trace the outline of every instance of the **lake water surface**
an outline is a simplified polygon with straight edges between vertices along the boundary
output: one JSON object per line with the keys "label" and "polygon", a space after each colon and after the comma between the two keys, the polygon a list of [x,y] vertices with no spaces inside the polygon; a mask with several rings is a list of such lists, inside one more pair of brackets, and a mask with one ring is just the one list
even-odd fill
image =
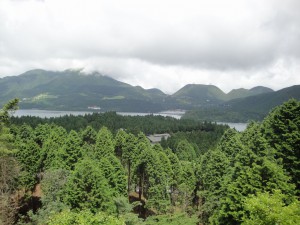
{"label": "lake water surface", "polygon": [[[17,117],[26,116],[34,116],[44,118],[59,117],[67,115],[73,115],[75,116],[80,115],[91,114],[95,112],[100,112],[98,111],[63,111],[47,110],[27,109],[21,109],[16,111],[16,112],[12,115]],[[117,114],[127,116],[141,116],[154,115],[169,116],[178,119],[180,119],[184,113],[184,111],[163,111],[165,112],[155,113],[147,113],[127,112],[117,112]],[[230,126],[231,128],[235,128],[236,130],[241,131],[245,130],[247,126],[247,123],[233,123],[221,122],[217,122],[217,124],[226,124]]]}

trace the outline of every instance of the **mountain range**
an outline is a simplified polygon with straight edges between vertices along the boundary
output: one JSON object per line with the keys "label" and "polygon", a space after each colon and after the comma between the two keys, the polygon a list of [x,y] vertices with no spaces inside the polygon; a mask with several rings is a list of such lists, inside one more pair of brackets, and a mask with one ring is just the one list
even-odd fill
{"label": "mountain range", "polygon": [[51,71],[38,69],[29,71],[17,76],[4,77],[0,79],[0,106],[9,100],[16,97],[20,99],[20,108],[27,109],[76,110],[82,110],[86,111],[90,108],[101,108],[101,111],[146,112],[157,112],[165,110],[172,110],[176,109],[197,111],[199,109],[208,111],[213,110],[218,111],[222,111],[226,110],[251,113],[264,114],[268,112],[271,108],[282,103],[292,97],[300,100],[300,86],[294,86],[277,91],[274,91],[269,88],[260,86],[249,89],[235,89],[226,94],[222,90],[217,87],[212,85],[192,84],[188,84],[170,96],[157,89],[145,89],[139,86],[132,86],[96,72],[91,74],[85,74],[77,70]]}

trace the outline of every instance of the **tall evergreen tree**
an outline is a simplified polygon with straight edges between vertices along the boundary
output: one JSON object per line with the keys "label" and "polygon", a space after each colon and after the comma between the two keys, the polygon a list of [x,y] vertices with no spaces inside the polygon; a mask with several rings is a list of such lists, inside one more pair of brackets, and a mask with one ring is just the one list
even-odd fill
{"label": "tall evergreen tree", "polygon": [[74,168],[75,163],[79,161],[82,157],[83,153],[82,152],[82,140],[81,138],[76,131],[72,130],[67,137],[64,144],[61,149],[60,152],[61,161],[62,161],[66,169],[71,170],[75,169]]}
{"label": "tall evergreen tree", "polygon": [[261,157],[256,154],[246,145],[236,156],[234,166],[231,172],[225,176],[221,188],[224,194],[220,201],[221,204],[218,210],[215,211],[211,221],[214,224],[241,224],[245,211],[243,207],[243,202],[249,194],[254,194],[259,191],[267,191],[271,192],[275,189],[280,189],[284,193],[291,197],[294,193],[293,190],[294,186],[289,183],[289,179],[282,167],[266,157]]}
{"label": "tall evergreen tree", "polygon": [[82,209],[88,209],[94,212],[101,210],[112,213],[116,211],[113,202],[113,194],[104,173],[101,169],[98,162],[92,159],[86,158],[76,163],[74,171],[71,173],[63,190],[62,195],[63,200],[65,203],[73,208]]}
{"label": "tall evergreen tree", "polygon": [[127,185],[128,189],[127,191],[129,196],[130,191],[131,187],[132,171],[131,173],[132,167],[137,157],[137,142],[136,138],[133,134],[129,133],[126,138],[126,139],[122,154],[122,161],[125,166],[127,170]]}
{"label": "tall evergreen tree", "polygon": [[114,153],[114,146],[112,133],[105,127],[102,127],[97,134],[95,155],[98,159],[102,159],[101,158]]}
{"label": "tall evergreen tree", "polygon": [[266,118],[263,122],[262,131],[265,137],[268,142],[276,151],[276,158],[282,159],[284,168],[286,169],[292,178],[293,183],[295,184],[299,195],[300,193],[300,134],[300,102],[294,99],[291,99],[282,105],[275,108]]}
{"label": "tall evergreen tree", "polygon": [[221,192],[221,189],[223,178],[229,171],[229,166],[230,162],[225,153],[224,153],[218,149],[214,150],[211,150],[207,152],[202,156],[199,165],[195,168],[197,168],[196,173],[197,179],[199,183],[199,190],[198,194],[200,198],[200,210],[201,214],[198,216],[201,218],[201,222],[207,224],[210,216],[211,216],[215,209],[219,207],[220,199],[224,193]]}
{"label": "tall evergreen tree", "polygon": [[197,156],[196,155],[195,151],[192,145],[186,140],[183,140],[179,142],[176,149],[176,155],[178,156],[179,160],[191,161],[195,160]]}

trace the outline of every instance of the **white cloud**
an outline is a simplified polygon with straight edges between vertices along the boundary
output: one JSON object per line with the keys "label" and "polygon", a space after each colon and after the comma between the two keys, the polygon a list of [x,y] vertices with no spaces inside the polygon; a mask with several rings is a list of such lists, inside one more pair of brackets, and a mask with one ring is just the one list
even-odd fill
{"label": "white cloud", "polygon": [[300,3],[296,0],[265,0],[231,0],[227,1],[209,0],[204,1],[194,0],[150,0],[109,0],[0,0],[0,76],[14,75],[24,72],[29,69],[40,68],[52,70],[63,70],[69,68],[83,68],[87,71],[97,70],[120,80],[147,88],[156,87],[170,93],[188,83],[214,84],[227,91],[233,88],[244,87],[248,88],[258,85],[264,85],[277,89],[299,83],[300,35]]}

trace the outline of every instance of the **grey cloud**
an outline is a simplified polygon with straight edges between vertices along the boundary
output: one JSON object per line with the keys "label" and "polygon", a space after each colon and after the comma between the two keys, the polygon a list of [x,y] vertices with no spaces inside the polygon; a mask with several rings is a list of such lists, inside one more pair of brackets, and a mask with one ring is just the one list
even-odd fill
{"label": "grey cloud", "polygon": [[[300,72],[298,64],[300,57],[300,1],[294,0],[231,0],[227,1],[169,0],[161,1],[157,0],[147,1],[129,0],[119,1],[115,0],[107,1],[92,0],[88,1],[79,0],[67,1],[54,0],[48,1],[20,1],[0,0],[0,74],[5,75],[14,75],[36,67],[48,69],[61,70],[72,67],[79,68],[83,67],[87,71],[97,70],[120,79],[136,84],[152,87],[158,86],[166,89],[170,92],[184,83],[190,82],[213,83],[217,81],[226,88],[232,87],[232,80],[237,81],[245,86],[260,81],[267,84],[270,80],[278,82],[274,87],[288,82],[279,77],[290,73],[290,80],[299,81],[294,76]],[[168,88],[166,84],[169,79],[173,79]]]}

